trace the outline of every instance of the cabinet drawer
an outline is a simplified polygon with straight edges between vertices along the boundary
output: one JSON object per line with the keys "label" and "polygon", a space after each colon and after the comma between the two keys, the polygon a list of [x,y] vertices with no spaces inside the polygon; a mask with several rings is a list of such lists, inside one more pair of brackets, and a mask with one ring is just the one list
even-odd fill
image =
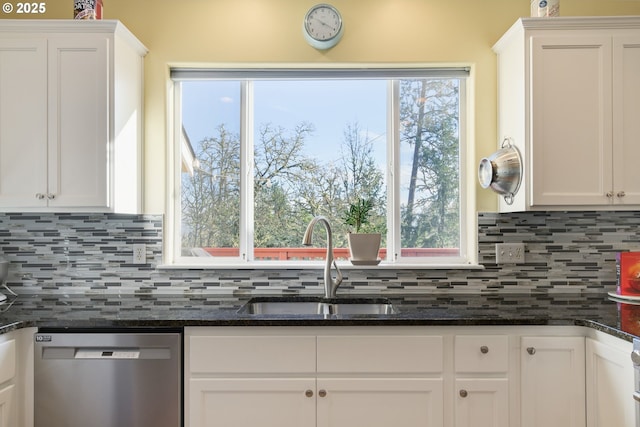
{"label": "cabinet drawer", "polygon": [[438,373],[443,371],[443,338],[439,336],[318,336],[318,373]]}
{"label": "cabinet drawer", "polygon": [[508,336],[475,336],[455,336],[455,371],[459,373],[465,372],[468,373],[498,373],[507,372],[508,368]]}
{"label": "cabinet drawer", "polygon": [[0,384],[10,380],[14,378],[16,371],[16,353],[15,340],[11,339],[0,343]]}
{"label": "cabinet drawer", "polygon": [[244,336],[240,337],[228,336],[194,336],[189,338],[189,369],[191,373],[202,374],[227,373],[247,374],[260,373],[300,373],[315,372],[316,364],[316,340],[314,336]]}

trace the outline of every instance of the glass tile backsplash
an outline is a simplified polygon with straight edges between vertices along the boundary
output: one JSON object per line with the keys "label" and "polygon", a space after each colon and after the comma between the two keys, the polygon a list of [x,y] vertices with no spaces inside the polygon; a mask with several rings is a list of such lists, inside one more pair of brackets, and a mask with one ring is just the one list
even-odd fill
{"label": "glass tile backsplash", "polygon": [[[249,270],[205,269],[200,270],[156,269],[162,258],[162,215],[64,214],[0,213],[0,255],[11,261],[8,284],[16,293],[128,293],[151,292],[163,293],[280,294],[285,293],[322,294],[322,270],[284,269]],[[494,292],[598,292],[615,289],[615,252],[640,249],[640,211],[588,212],[534,212],[505,214],[491,213],[478,213],[478,259],[485,269],[346,269],[339,293],[415,293],[438,292],[481,293]],[[518,265],[495,265],[495,243],[526,243],[525,263]],[[132,264],[132,246],[135,242],[146,244],[148,264],[143,265]]]}

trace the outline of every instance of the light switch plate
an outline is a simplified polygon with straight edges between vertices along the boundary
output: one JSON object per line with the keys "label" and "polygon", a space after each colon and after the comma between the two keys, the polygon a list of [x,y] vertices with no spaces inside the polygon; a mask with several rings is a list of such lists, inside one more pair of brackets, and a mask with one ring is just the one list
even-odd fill
{"label": "light switch plate", "polygon": [[525,262],[525,243],[497,243],[496,246],[496,264],[520,264]]}

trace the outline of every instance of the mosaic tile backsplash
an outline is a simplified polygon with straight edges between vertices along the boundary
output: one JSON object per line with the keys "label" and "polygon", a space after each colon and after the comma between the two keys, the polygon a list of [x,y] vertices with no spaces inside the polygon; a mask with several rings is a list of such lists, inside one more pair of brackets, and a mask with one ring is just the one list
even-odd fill
{"label": "mosaic tile backsplash", "polygon": [[[0,255],[10,261],[8,285],[17,293],[213,293],[232,295],[255,294],[322,294],[322,269],[288,269],[187,270],[157,269],[162,260],[162,215],[61,214],[0,213]],[[375,293],[394,294],[439,292],[462,293],[491,293],[600,292],[615,289],[615,252],[640,249],[640,211],[616,212],[547,212],[502,214],[494,213],[479,213],[478,218],[479,261],[485,269],[346,269],[339,293]],[[518,265],[495,265],[495,243],[526,243],[525,263]],[[146,243],[148,263],[144,265],[133,265],[131,248],[134,243]]]}

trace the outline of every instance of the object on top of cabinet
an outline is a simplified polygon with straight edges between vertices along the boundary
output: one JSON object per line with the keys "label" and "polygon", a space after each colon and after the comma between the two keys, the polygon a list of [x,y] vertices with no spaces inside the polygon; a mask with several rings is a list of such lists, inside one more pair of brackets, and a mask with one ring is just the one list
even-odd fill
{"label": "object on top of cabinet", "polygon": [[49,20],[0,20],[0,154],[0,211],[31,211],[140,213],[142,206],[142,152],[143,62],[147,50],[119,21]]}
{"label": "object on top of cabinet", "polygon": [[521,188],[511,205],[500,199],[500,212],[539,210],[619,210],[640,208],[640,170],[637,166],[640,150],[637,138],[640,132],[640,77],[637,72],[640,67],[640,16],[620,17],[556,17],[552,19],[520,18],[493,47],[498,59],[498,131],[500,135],[509,135],[522,154],[524,166]]}

